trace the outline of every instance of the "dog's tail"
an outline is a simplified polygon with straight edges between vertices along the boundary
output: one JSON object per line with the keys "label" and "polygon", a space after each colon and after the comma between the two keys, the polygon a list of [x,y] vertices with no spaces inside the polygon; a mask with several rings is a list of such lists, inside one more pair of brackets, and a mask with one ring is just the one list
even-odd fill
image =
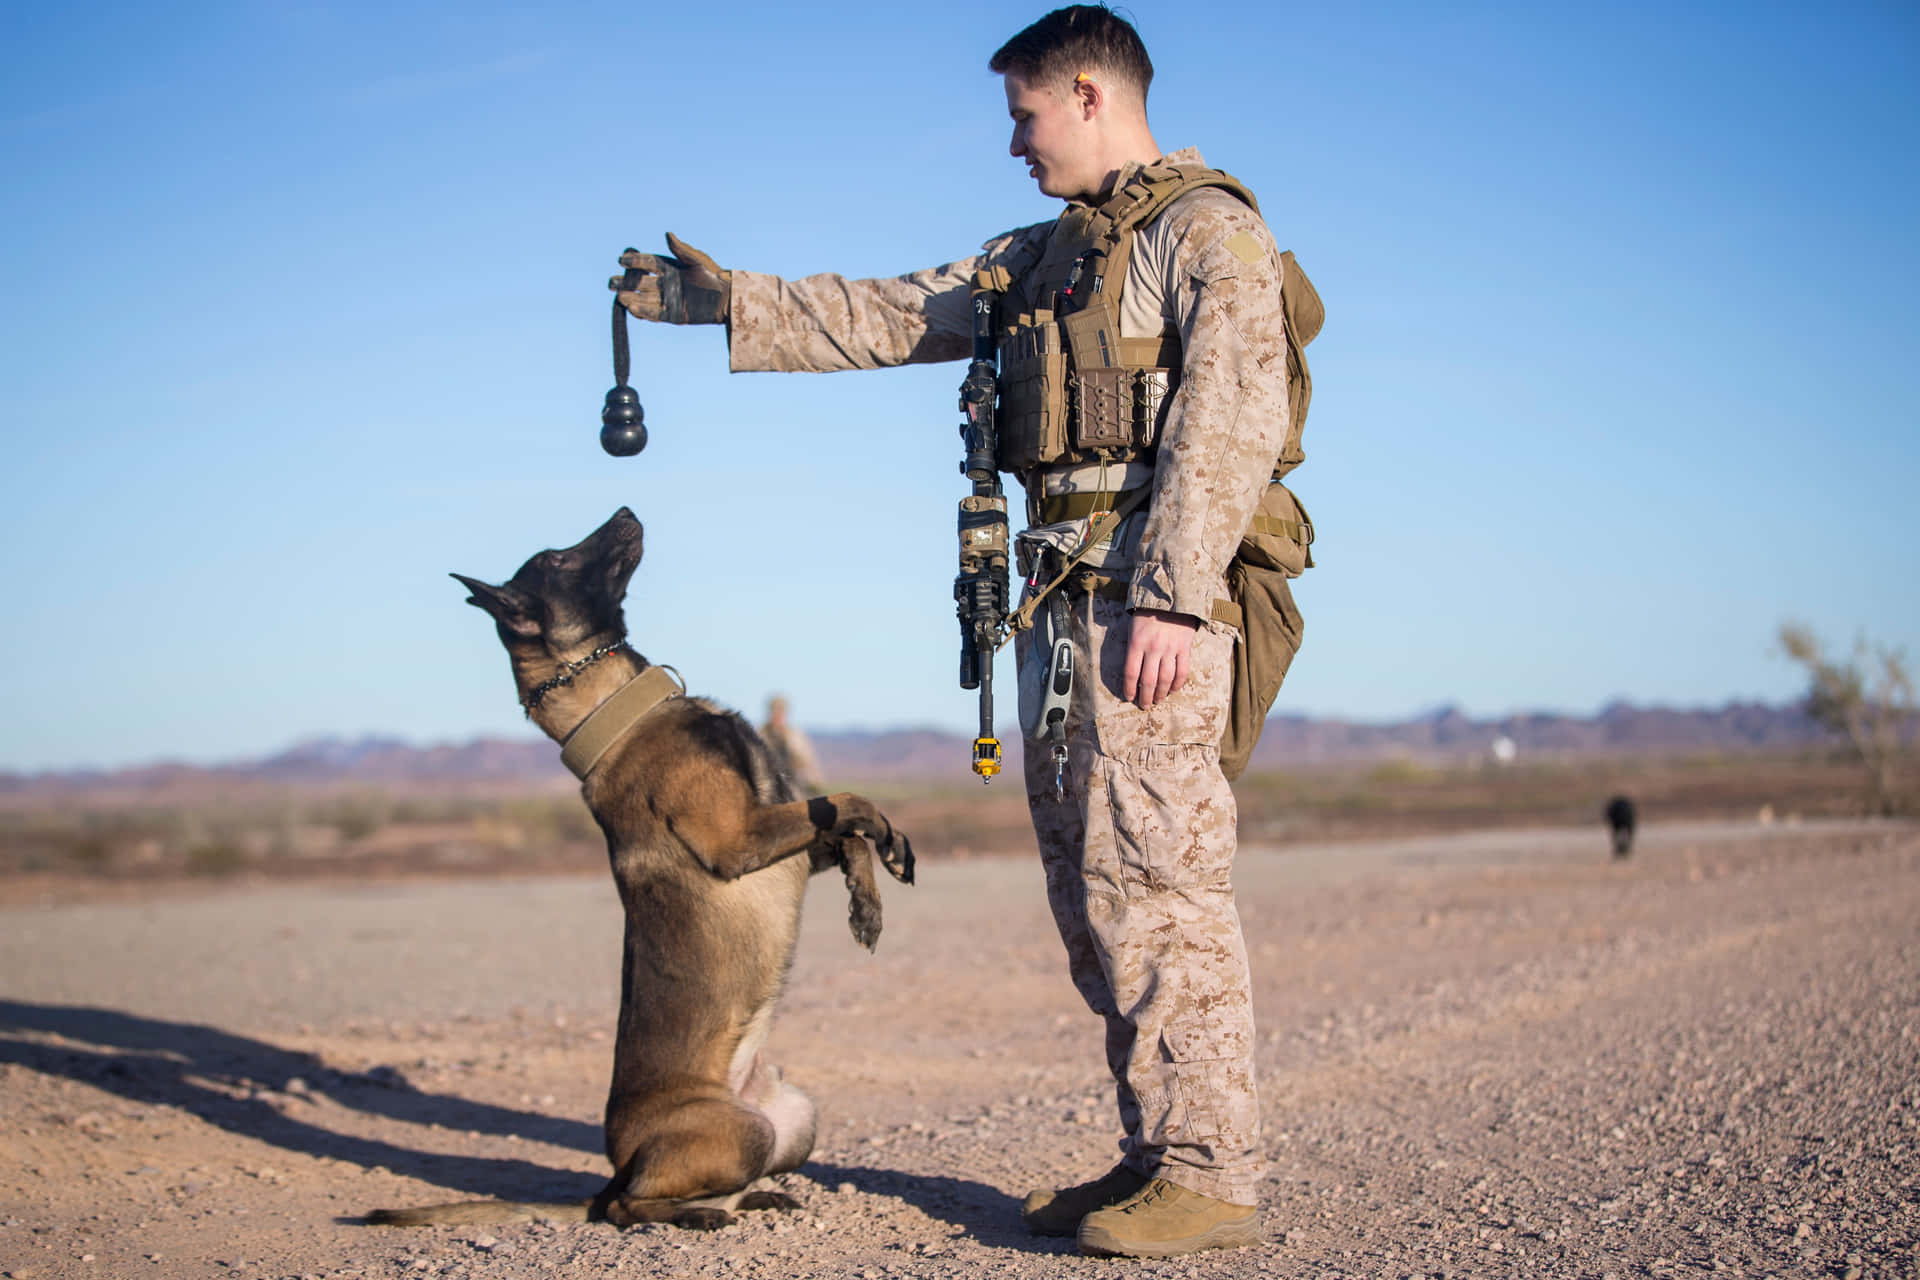
{"label": "dog's tail", "polygon": [[405,1209],[374,1209],[367,1214],[365,1220],[370,1225],[410,1226],[499,1224],[528,1221],[579,1222],[589,1221],[590,1201],[555,1203],[527,1203],[493,1200],[448,1203]]}

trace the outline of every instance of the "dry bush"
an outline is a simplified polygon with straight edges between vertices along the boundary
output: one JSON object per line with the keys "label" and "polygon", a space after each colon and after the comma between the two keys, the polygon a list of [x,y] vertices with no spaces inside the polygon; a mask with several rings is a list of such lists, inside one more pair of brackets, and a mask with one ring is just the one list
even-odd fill
{"label": "dry bush", "polygon": [[1779,644],[1786,655],[1806,670],[1810,685],[1804,701],[1808,715],[1817,723],[1842,736],[1870,779],[1872,811],[1891,816],[1903,807],[1899,775],[1911,750],[1916,724],[1914,689],[1903,650],[1871,647],[1863,636],[1857,640],[1851,660],[1830,659],[1810,627],[1790,622],[1780,627]]}

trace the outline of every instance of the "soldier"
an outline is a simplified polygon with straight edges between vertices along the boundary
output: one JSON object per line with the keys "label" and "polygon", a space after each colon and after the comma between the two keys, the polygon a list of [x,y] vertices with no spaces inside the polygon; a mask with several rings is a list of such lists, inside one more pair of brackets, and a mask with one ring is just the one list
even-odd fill
{"label": "soldier", "polygon": [[797,793],[802,796],[818,796],[824,791],[818,760],[810,741],[801,729],[788,719],[788,702],[784,696],[776,694],[768,698],[766,720],[760,732],[771,751],[779,768],[793,783]]}
{"label": "soldier", "polygon": [[[1027,789],[1049,897],[1077,989],[1104,1023],[1123,1136],[1119,1165],[1091,1182],[1027,1196],[1022,1219],[1035,1234],[1073,1236],[1088,1254],[1159,1256],[1258,1243],[1257,1191],[1261,1178],[1248,965],[1231,887],[1236,808],[1218,753],[1233,683],[1235,611],[1221,608],[1224,574],[1270,485],[1300,460],[1297,422],[1290,417],[1282,281],[1287,269],[1249,193],[1190,149],[1163,154],[1146,121],[1151,62],[1134,29],[1102,6],[1078,5],[1048,13],[992,56],[1013,122],[1011,148],[1046,194],[1068,202],[1061,218],[994,238],[974,257],[895,278],[850,280],[833,274],[790,280],[720,266],[669,234],[670,257],[624,254],[621,265],[647,273],[634,287],[611,282],[630,313],[648,320],[728,324],[731,369],[829,371],[962,359],[970,355],[970,285],[1002,290],[1001,465],[1024,481],[1030,526],[1018,544],[1023,577],[1053,573],[1087,534],[1090,518],[1139,496],[1145,503],[1109,530],[1042,616],[1071,638],[1081,673],[1067,717],[1067,762],[1060,778],[1044,750],[1027,750]],[[1024,664],[1037,646],[1024,634],[1016,648]]]}

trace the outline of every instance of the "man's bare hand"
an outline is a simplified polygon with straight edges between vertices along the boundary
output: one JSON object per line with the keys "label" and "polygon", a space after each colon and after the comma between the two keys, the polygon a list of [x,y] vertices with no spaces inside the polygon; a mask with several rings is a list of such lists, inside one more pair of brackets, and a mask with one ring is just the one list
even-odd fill
{"label": "man's bare hand", "polygon": [[1184,685],[1188,675],[1193,638],[1200,621],[1184,614],[1142,610],[1131,613],[1126,664],[1121,692],[1122,697],[1146,709],[1170,696]]}
{"label": "man's bare hand", "polygon": [[641,319],[679,324],[718,324],[727,321],[730,302],[730,278],[710,256],[688,245],[669,232],[666,237],[671,256],[661,256],[629,250],[619,257],[626,274],[609,279],[609,288],[616,292],[619,301],[633,315]]}

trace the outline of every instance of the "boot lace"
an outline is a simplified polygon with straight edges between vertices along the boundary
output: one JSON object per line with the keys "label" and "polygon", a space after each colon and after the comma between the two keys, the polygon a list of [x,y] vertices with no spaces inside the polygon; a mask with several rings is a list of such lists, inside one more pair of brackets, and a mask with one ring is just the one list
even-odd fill
{"label": "boot lace", "polygon": [[1164,1198],[1171,1188],[1164,1180],[1154,1179],[1119,1209],[1124,1214],[1130,1214],[1137,1210],[1141,1210]]}

